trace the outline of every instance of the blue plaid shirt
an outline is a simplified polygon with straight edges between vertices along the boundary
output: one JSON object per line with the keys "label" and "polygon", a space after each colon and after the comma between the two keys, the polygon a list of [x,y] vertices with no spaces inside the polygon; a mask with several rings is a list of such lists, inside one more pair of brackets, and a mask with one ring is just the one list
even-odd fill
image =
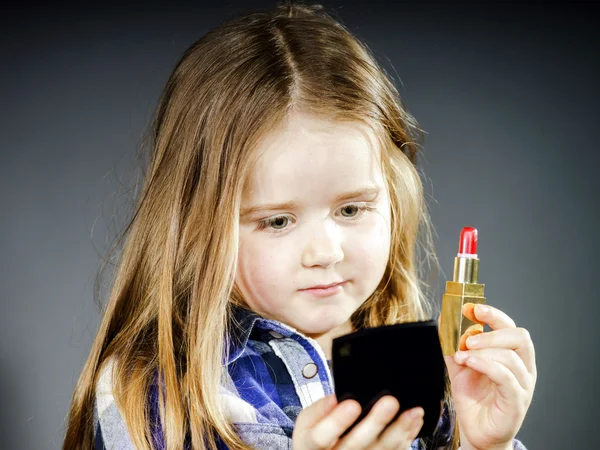
{"label": "blue plaid shirt", "polygon": [[[283,323],[265,318],[244,308],[234,307],[234,316],[241,326],[233,329],[228,339],[230,354],[226,363],[227,371],[221,386],[221,397],[230,420],[235,426],[241,438],[252,448],[273,450],[291,449],[291,439],[295,421],[301,410],[323,397],[335,392],[329,364],[319,345],[315,341]],[[112,397],[109,365],[104,370],[97,387],[94,412],[96,449],[133,449],[126,427]],[[445,408],[433,439],[428,440],[427,449],[443,448],[450,440],[454,426]],[[158,397],[156,382],[150,392],[149,403],[151,422],[156,424],[153,429],[154,444],[157,449],[164,448],[158,415]],[[411,443],[410,450],[424,450],[419,439]],[[526,450],[522,443],[514,439],[514,450]],[[227,448],[221,441],[220,449]],[[188,437],[187,448],[191,448]]]}

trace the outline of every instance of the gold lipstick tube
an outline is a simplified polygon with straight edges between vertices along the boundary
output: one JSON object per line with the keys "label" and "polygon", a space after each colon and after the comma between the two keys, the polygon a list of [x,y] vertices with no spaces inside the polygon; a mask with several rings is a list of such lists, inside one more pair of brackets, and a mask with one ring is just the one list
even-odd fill
{"label": "gold lipstick tube", "polygon": [[477,323],[470,320],[462,314],[462,308],[465,303],[485,304],[484,284],[478,283],[478,276],[479,260],[476,255],[459,254],[455,257],[454,264],[453,281],[446,281],[446,290],[442,298],[442,305],[440,327],[440,339],[443,355],[452,356],[459,348],[460,339],[467,329]]}

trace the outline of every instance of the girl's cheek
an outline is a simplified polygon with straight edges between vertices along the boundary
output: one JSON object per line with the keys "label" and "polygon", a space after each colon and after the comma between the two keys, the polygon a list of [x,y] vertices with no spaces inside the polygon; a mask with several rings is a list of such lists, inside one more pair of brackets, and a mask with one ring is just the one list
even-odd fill
{"label": "girl's cheek", "polygon": [[382,216],[378,215],[373,217],[362,226],[358,227],[348,234],[345,246],[349,254],[353,255],[353,259],[358,258],[371,264],[387,263],[391,239],[389,227]]}
{"label": "girl's cheek", "polygon": [[282,270],[286,267],[286,261],[292,258],[297,260],[296,255],[299,250],[298,244],[295,239],[290,238],[290,236],[281,236],[275,239],[261,239],[253,242],[251,249],[252,258],[255,264],[267,269],[271,272],[278,272]]}
{"label": "girl's cheek", "polygon": [[376,247],[385,246],[390,240],[390,229],[389,224],[384,216],[374,211],[362,224],[353,231],[353,239],[358,240],[366,245],[375,245]]}

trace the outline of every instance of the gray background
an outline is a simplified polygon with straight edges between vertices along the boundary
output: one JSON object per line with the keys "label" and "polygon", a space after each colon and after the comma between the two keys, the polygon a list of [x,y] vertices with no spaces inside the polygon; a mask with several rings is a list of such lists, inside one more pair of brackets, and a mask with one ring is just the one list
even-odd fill
{"label": "gray background", "polygon": [[[594,444],[592,429],[598,397],[598,289],[591,281],[598,268],[598,149],[594,139],[598,130],[598,17],[587,4],[524,3],[412,3],[342,2],[325,2],[336,9],[347,27],[364,39],[395,78],[405,102],[427,133],[421,165],[427,178],[428,199],[437,234],[437,251],[445,274],[450,277],[460,228],[471,224],[480,230],[481,281],[485,283],[488,302],[502,309],[530,331],[536,347],[539,376],[533,402],[518,437],[531,449],[591,448]],[[0,396],[1,400],[0,447],[15,449],[59,448],[74,383],[86,358],[100,318],[93,300],[94,276],[114,236],[129,212],[138,174],[136,152],[159,93],[177,59],[192,42],[233,13],[274,2],[229,3],[225,6],[125,6],[88,10],[57,5],[33,11],[6,11],[2,25],[0,198],[1,234]]]}

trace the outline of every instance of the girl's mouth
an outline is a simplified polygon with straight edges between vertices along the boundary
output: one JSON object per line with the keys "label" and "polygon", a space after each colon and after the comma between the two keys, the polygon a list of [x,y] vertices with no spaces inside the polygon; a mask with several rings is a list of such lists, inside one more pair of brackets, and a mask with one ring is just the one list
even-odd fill
{"label": "girl's mouth", "polygon": [[321,286],[317,286],[305,289],[301,289],[300,292],[305,292],[317,297],[324,297],[334,295],[340,293],[345,285],[346,281],[330,285]]}

